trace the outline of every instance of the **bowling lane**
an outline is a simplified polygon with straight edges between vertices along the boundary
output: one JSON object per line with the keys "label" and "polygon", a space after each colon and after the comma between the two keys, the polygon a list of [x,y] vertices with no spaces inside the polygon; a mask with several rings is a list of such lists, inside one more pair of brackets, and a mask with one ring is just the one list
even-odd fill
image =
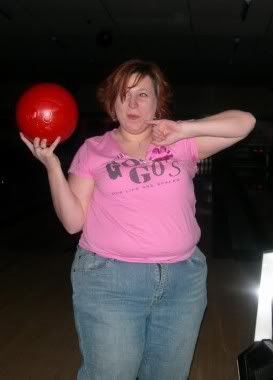
{"label": "bowling lane", "polygon": [[257,290],[259,282],[260,271],[260,264],[254,261],[250,262],[236,260],[228,258],[221,259],[209,257],[208,262],[209,271],[208,278],[208,305],[201,329],[193,363],[190,380],[209,380],[213,379],[230,380],[237,380],[237,355],[253,344],[257,302]]}

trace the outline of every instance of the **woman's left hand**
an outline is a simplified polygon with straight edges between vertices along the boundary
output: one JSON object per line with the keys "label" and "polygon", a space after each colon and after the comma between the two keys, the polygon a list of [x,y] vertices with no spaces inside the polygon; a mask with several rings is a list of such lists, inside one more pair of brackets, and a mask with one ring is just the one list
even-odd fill
{"label": "woman's left hand", "polygon": [[147,123],[152,126],[152,133],[153,143],[156,145],[169,145],[174,143],[186,137],[183,132],[183,124],[182,122],[178,122],[166,119],[163,119],[159,120],[153,120]]}

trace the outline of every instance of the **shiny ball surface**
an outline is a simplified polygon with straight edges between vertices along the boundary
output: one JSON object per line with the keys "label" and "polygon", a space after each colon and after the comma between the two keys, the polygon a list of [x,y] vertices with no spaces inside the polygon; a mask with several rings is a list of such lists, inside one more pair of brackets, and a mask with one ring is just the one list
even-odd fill
{"label": "shiny ball surface", "polygon": [[16,121],[19,129],[31,142],[36,137],[47,140],[49,146],[59,135],[62,142],[69,138],[77,127],[79,113],[77,104],[74,98],[67,89],[57,84],[51,83],[39,83],[27,89],[20,97],[16,105]]}

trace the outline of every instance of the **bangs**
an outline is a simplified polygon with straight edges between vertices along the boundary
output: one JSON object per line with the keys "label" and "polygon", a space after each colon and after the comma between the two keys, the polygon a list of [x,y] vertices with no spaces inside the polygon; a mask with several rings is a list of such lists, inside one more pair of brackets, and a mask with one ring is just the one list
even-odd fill
{"label": "bangs", "polygon": [[[148,74],[144,72],[136,71],[137,70],[130,72],[126,73],[126,74],[122,80],[121,83],[119,94],[120,97],[122,102],[125,100],[127,89],[130,89],[136,87]],[[129,88],[128,85],[129,81],[132,75],[135,75],[134,81],[132,85]]]}

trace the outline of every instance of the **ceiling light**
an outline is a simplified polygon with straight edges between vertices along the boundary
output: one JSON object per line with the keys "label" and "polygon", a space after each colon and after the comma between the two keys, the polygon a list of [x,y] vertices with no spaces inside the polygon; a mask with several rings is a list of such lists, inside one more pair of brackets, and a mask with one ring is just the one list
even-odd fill
{"label": "ceiling light", "polygon": [[245,20],[247,16],[250,5],[252,0],[243,0],[241,11],[241,20],[244,21],[245,21]]}

